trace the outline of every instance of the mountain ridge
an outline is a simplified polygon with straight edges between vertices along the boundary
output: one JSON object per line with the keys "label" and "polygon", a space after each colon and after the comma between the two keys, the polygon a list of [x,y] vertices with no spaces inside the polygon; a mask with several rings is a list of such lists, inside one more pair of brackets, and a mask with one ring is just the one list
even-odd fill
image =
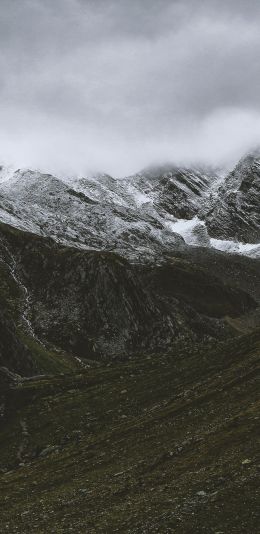
{"label": "mountain ridge", "polygon": [[[142,172],[120,180],[104,174],[90,177],[68,178],[57,178],[52,175],[30,170],[18,170],[12,173],[2,168],[2,176],[8,175],[8,179],[0,181],[0,220],[17,227],[40,235],[53,237],[57,242],[90,250],[113,250],[133,261],[147,261],[173,249],[180,249],[187,245],[209,246],[227,251],[256,257],[260,255],[260,223],[258,214],[259,188],[259,174],[249,183],[248,174],[259,166],[257,156],[250,155],[242,159],[232,172],[225,177],[222,172],[210,169],[178,167],[173,165],[147,169]],[[237,182],[240,182],[240,191],[235,191]],[[251,205],[246,216],[245,210]]]}

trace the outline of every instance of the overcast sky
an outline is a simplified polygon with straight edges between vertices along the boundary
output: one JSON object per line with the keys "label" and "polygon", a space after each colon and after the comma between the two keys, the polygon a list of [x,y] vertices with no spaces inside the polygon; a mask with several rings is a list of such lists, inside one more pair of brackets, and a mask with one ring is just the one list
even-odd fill
{"label": "overcast sky", "polygon": [[260,0],[254,0],[54,0],[0,0],[0,160],[20,166],[32,166],[55,172],[83,173],[90,169],[104,171],[117,175],[126,175],[156,162],[171,161],[219,163],[232,161],[251,146],[260,143]]}

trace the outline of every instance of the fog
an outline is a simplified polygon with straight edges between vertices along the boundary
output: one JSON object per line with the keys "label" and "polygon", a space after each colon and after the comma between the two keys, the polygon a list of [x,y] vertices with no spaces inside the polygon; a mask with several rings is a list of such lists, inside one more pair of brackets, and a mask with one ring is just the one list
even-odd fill
{"label": "fog", "polygon": [[0,161],[22,167],[29,166],[56,173],[79,174],[97,170],[117,176],[123,176],[135,172],[148,165],[165,162],[190,164],[196,162],[217,165],[229,165],[253,146],[260,144],[260,31],[260,1],[146,0],[85,0],[0,0]]}

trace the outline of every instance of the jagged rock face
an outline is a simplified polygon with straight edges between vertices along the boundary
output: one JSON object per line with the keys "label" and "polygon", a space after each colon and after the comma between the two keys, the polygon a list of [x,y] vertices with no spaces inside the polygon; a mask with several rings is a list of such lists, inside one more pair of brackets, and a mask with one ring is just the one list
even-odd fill
{"label": "jagged rock face", "polygon": [[97,253],[87,253],[68,250],[55,250],[46,258],[45,250],[43,255],[28,249],[23,258],[24,271],[30,266],[27,272],[28,283],[33,293],[32,315],[38,336],[64,348],[80,356],[92,358],[109,357],[123,358],[139,350],[149,349],[160,350],[179,334],[175,320],[162,316],[154,300],[143,290],[141,282],[124,260],[111,254]]}
{"label": "jagged rock face", "polygon": [[143,194],[143,201],[147,196],[147,202],[152,201],[154,207],[165,217],[169,215],[177,218],[186,219],[191,219],[200,211],[201,203],[209,193],[210,189],[219,177],[214,169],[194,169],[173,167],[172,165],[163,167],[149,169],[124,181],[124,185],[126,189],[135,191],[137,196]]}
{"label": "jagged rock face", "polygon": [[17,278],[27,287],[30,298],[30,319],[37,338],[51,343],[77,355],[87,358],[113,357],[124,358],[141,350],[162,350],[172,342],[179,335],[181,331],[174,316],[170,317],[159,308],[155,298],[144,289],[142,280],[135,269],[125,259],[110,253],[88,252],[70,248],[63,248],[50,241],[27,234],[17,232],[5,237],[16,263]]}
{"label": "jagged rock face", "polygon": [[235,168],[227,177],[225,181],[219,190],[218,196],[213,206],[209,210],[205,218],[210,235],[222,239],[232,239],[248,243],[259,243],[260,239],[260,156],[254,155],[249,155],[241,160]]}

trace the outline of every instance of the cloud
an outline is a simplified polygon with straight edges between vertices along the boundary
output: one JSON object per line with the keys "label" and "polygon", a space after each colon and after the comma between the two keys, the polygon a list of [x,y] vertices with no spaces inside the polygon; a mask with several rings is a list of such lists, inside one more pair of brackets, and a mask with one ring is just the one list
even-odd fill
{"label": "cloud", "polygon": [[57,172],[79,173],[94,169],[106,171],[116,175],[124,175],[138,170],[145,165],[164,160],[190,162],[196,160],[217,164],[236,157],[260,140],[260,77],[258,61],[260,49],[260,36],[259,32],[260,10],[259,2],[230,1],[222,2],[209,1],[135,0],[131,2],[122,0],[55,0],[1,0],[0,47],[0,157],[21,166],[34,166]]}

